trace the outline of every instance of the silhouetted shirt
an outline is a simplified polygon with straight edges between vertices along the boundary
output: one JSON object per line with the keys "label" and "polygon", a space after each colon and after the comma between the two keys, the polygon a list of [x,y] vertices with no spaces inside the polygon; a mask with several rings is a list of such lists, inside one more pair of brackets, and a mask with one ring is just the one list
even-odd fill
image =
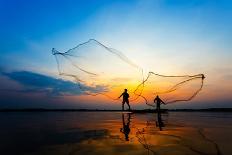
{"label": "silhouetted shirt", "polygon": [[123,100],[128,100],[129,96],[130,95],[126,92],[123,92],[120,97],[123,96]]}
{"label": "silhouetted shirt", "polygon": [[156,100],[156,103],[160,105],[160,103],[163,101],[158,97],[157,96],[154,100],[154,103]]}
{"label": "silhouetted shirt", "polygon": [[154,103],[155,101],[158,109],[159,109],[162,102],[163,104],[163,101],[158,97],[157,96],[154,100]]}

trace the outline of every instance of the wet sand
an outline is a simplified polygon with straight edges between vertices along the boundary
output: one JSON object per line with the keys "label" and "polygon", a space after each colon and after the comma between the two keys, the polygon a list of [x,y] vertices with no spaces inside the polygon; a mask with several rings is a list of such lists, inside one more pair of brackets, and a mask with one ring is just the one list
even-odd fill
{"label": "wet sand", "polygon": [[232,154],[232,112],[170,112],[159,115],[151,113],[105,112],[11,112],[9,113],[0,113],[0,121],[1,125],[0,132],[0,154],[50,155],[60,155],[99,154],[133,154],[138,155],[143,154],[178,155],[193,155],[197,154],[208,155],[228,155]]}

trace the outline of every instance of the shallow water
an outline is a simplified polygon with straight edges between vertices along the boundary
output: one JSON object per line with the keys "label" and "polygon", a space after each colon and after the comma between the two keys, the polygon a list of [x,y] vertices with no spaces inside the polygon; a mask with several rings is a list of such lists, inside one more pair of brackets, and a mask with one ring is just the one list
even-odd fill
{"label": "shallow water", "polygon": [[206,112],[171,112],[160,115],[149,113],[144,114],[134,113],[108,112],[19,112],[10,112],[8,113],[0,113],[0,153],[5,155],[9,154],[42,155],[53,155],[99,154],[113,154],[134,154],[138,155],[143,154],[172,155],[192,155],[196,154],[217,155],[232,155],[232,113]]}

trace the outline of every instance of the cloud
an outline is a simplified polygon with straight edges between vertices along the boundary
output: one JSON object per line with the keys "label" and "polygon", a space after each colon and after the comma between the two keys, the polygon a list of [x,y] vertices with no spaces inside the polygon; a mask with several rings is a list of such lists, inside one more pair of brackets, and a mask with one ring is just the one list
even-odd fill
{"label": "cloud", "polygon": [[[76,83],[70,81],[66,81],[61,79],[57,79],[49,76],[37,73],[26,71],[18,71],[16,72],[9,72],[11,73],[2,72],[2,75],[6,76],[12,80],[17,82],[23,86],[23,88],[19,91],[22,92],[28,93],[33,92],[38,92],[45,93],[50,96],[56,96],[75,95],[79,95],[84,93]],[[86,85],[81,85],[81,88],[85,91],[92,92],[90,93],[102,92],[107,90],[107,88],[108,87],[99,85],[94,87],[84,86]]]}

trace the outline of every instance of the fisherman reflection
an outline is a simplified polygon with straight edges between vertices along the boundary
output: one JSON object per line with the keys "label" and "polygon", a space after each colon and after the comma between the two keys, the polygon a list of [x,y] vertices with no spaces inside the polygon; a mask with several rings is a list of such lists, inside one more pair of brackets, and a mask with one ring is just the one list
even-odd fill
{"label": "fisherman reflection", "polygon": [[120,129],[120,133],[121,131],[125,136],[125,140],[128,141],[129,141],[130,126],[131,113],[127,113],[126,115],[127,117],[127,121],[125,121],[125,115],[126,114],[122,113],[122,118],[123,128]]}
{"label": "fisherman reflection", "polygon": [[162,119],[161,112],[157,112],[157,116],[156,127],[159,127],[160,131],[164,130],[162,129],[165,125]]}

